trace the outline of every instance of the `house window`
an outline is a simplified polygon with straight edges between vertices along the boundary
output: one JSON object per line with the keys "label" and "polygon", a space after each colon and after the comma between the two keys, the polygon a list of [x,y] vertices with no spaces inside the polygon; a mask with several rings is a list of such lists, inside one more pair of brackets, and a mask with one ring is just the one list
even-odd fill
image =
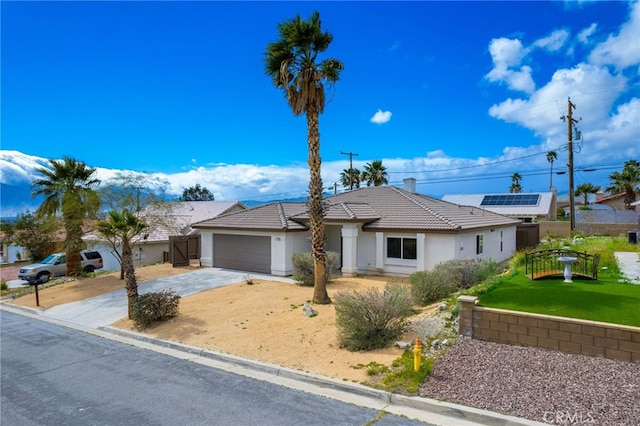
{"label": "house window", "polygon": [[502,253],[503,249],[503,231],[500,231],[500,250]]}
{"label": "house window", "polygon": [[482,254],[483,252],[483,234],[480,234],[476,235],[476,254]]}
{"label": "house window", "polygon": [[417,259],[417,240],[414,238],[410,238],[389,237],[387,240],[387,258],[393,258],[413,260]]}

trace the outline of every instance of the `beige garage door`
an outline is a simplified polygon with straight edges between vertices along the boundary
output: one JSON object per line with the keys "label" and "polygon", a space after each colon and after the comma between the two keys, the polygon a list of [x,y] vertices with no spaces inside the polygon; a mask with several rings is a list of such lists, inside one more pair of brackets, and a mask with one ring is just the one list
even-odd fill
{"label": "beige garage door", "polygon": [[242,270],[246,271],[271,274],[271,238],[267,236],[214,235],[214,266],[217,267]]}

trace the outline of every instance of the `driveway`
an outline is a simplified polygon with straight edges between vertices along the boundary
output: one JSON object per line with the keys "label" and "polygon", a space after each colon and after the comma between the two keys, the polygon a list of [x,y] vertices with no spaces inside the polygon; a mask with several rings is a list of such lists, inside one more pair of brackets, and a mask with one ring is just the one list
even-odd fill
{"label": "driveway", "polygon": [[[95,328],[108,325],[128,315],[127,308],[127,298],[125,289],[120,289],[109,293],[76,302],[53,306],[42,311],[41,315]],[[195,293],[244,281],[249,272],[235,271],[217,268],[204,268],[196,271],[147,282],[139,285],[139,294],[164,290],[171,290],[184,297]],[[252,278],[258,280],[265,280],[294,283],[293,279],[250,273]]]}

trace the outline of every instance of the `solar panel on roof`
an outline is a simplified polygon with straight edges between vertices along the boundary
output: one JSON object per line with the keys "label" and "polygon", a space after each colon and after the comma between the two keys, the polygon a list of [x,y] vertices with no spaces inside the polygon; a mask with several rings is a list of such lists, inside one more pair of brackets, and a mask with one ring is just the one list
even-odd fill
{"label": "solar panel on roof", "polygon": [[480,205],[483,206],[533,206],[538,205],[540,194],[504,194],[502,195],[485,195]]}

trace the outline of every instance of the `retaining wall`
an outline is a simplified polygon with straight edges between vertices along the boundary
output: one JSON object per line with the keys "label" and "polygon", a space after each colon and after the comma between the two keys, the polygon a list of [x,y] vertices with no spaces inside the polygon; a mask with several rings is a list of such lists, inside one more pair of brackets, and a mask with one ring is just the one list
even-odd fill
{"label": "retaining wall", "polygon": [[459,331],[462,335],[482,340],[508,344],[547,348],[573,354],[597,356],[640,364],[640,328],[592,321],[505,310],[476,306],[477,298],[472,296],[460,296],[458,299],[460,308],[459,317]]}

